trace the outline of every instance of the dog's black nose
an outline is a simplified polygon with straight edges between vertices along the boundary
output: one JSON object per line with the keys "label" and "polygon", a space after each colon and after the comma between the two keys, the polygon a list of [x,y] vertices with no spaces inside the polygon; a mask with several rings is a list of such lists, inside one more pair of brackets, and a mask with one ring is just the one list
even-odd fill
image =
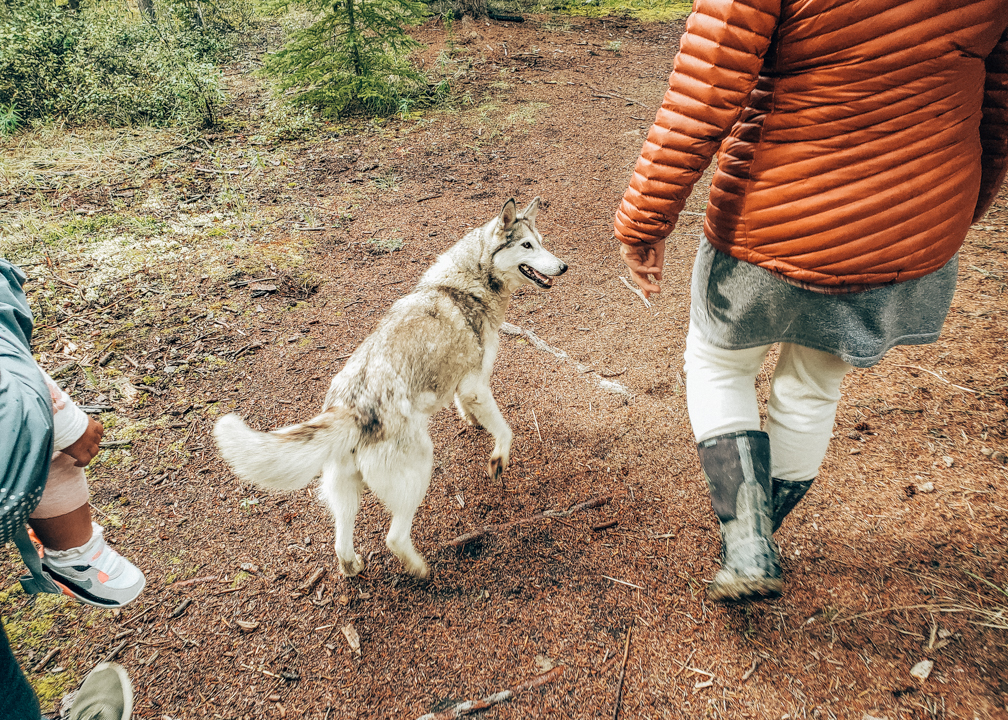
{"label": "dog's black nose", "polygon": [[558,275],[562,275],[563,274],[567,271],[568,267],[569,266],[565,263],[561,262],[561,266]]}

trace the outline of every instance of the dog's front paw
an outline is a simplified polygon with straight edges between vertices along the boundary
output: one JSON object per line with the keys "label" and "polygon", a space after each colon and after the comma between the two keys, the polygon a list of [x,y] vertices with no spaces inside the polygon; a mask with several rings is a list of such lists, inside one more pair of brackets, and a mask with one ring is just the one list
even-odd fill
{"label": "dog's front paw", "polygon": [[355,557],[353,561],[347,561],[341,560],[340,563],[341,572],[346,577],[353,577],[360,573],[363,569],[365,564],[364,561],[359,554],[355,554]]}
{"label": "dog's front paw", "polygon": [[406,570],[413,576],[420,579],[426,579],[430,574],[430,568],[422,556],[416,553],[416,557],[408,559],[406,563]]}
{"label": "dog's front paw", "polygon": [[498,454],[491,457],[488,466],[488,474],[491,480],[498,481],[500,480],[507,466],[507,460]]}

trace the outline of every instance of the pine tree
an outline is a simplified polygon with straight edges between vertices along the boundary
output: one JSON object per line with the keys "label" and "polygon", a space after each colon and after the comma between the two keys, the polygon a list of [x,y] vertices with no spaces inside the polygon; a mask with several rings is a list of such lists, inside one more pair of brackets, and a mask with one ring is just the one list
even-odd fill
{"label": "pine tree", "polygon": [[[341,115],[358,110],[382,114],[403,109],[426,85],[426,78],[411,65],[407,54],[420,45],[405,32],[405,27],[421,23],[424,6],[420,0],[308,0],[307,6],[319,12],[318,19],[310,26],[293,34],[283,49],[266,59],[263,70],[277,77],[280,90],[297,89],[293,101],[317,107],[328,113]],[[290,0],[280,0],[281,7],[289,4]]]}

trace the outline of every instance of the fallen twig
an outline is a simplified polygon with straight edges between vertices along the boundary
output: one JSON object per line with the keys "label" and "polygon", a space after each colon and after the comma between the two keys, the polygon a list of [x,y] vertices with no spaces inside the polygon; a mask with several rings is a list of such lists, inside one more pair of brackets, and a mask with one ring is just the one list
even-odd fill
{"label": "fallen twig", "polygon": [[565,511],[544,511],[528,517],[506,523],[485,526],[481,528],[459,536],[448,542],[447,547],[459,547],[488,534],[502,532],[516,526],[530,523],[545,519],[565,517],[575,512],[604,505],[611,501],[612,496],[602,496],[576,505]]}
{"label": "fallen twig", "polygon": [[595,96],[598,97],[623,100],[629,103],[640,105],[646,109],[650,109],[650,107],[639,101],[612,93],[601,90],[588,83],[589,88],[599,94]]}
{"label": "fallen twig", "polygon": [[759,657],[754,657],[752,664],[748,670],[742,675],[741,679],[741,683],[745,683],[753,675],[759,664]]}
{"label": "fallen twig", "polygon": [[169,616],[169,618],[173,619],[181,616],[192,602],[192,598],[186,598],[175,608]]}
{"label": "fallen twig", "polygon": [[325,567],[318,567],[312,574],[298,589],[298,592],[306,595],[309,594],[321,578],[325,572]]}
{"label": "fallen twig", "polygon": [[640,289],[635,287],[623,276],[619,276],[619,278],[626,287],[640,298],[647,308],[651,308],[652,304],[644,295]]}
{"label": "fallen twig", "polygon": [[944,378],[935,372],[918,366],[908,365],[896,365],[896,367],[912,369],[927,373],[933,376],[942,382],[947,384],[957,389],[977,395],[977,391],[966,387],[955,384]]}
{"label": "fallen twig", "polygon": [[234,170],[218,170],[209,168],[205,168],[200,166],[195,166],[195,171],[207,174],[230,175],[237,175],[241,172]]}
{"label": "fallen twig", "polygon": [[606,575],[600,575],[604,578],[616,583],[637,589],[646,589],[641,586]]}
{"label": "fallen twig", "polygon": [[621,704],[622,691],[624,683],[631,637],[633,626],[633,620],[632,618],[628,627],[625,642],[624,652],[621,666],[621,670],[616,693],[613,716],[613,720],[617,720],[619,715]]}
{"label": "fallen twig", "polygon": [[267,277],[238,281],[232,281],[228,283],[228,286],[237,288],[246,286],[254,283],[270,281],[274,281],[278,278],[274,277]]}
{"label": "fallen twig", "polygon": [[37,673],[43,670],[59,652],[60,648],[57,647],[50,650],[31,670],[32,673]]}
{"label": "fallen twig", "polygon": [[189,579],[182,581],[177,581],[165,586],[167,589],[184,587],[200,583],[211,582],[218,580],[218,576],[203,576]]}
{"label": "fallen twig", "polygon": [[130,639],[126,639],[122,641],[110,652],[101,660],[99,664],[112,661],[125,649],[130,642]]}
{"label": "fallen twig", "polygon": [[432,199],[439,198],[443,196],[443,195],[439,193],[437,194],[433,194],[421,197],[416,200],[418,204],[426,201]]}
{"label": "fallen twig", "polygon": [[558,666],[543,674],[515,686],[510,689],[504,690],[478,700],[465,701],[441,712],[425,714],[416,720],[450,720],[481,711],[510,700],[518,693],[557,680],[563,673],[566,666]]}

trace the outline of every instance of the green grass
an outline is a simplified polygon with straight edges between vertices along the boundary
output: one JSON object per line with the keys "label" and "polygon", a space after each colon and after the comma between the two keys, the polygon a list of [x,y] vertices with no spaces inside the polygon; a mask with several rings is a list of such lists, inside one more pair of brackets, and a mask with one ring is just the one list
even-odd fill
{"label": "green grass", "polygon": [[599,17],[614,15],[626,15],[644,22],[668,22],[686,17],[692,11],[692,3],[684,0],[592,0],[588,2],[573,0],[562,7],[561,12],[574,16]]}

